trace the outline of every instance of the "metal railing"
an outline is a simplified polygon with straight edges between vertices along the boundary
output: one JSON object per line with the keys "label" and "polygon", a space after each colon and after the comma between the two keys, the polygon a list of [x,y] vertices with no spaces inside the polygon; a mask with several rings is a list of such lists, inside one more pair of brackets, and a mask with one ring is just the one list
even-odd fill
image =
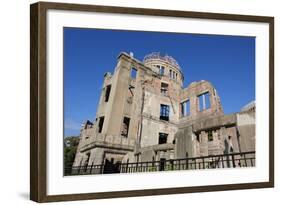
{"label": "metal railing", "polygon": [[186,158],[155,161],[139,162],[129,163],[107,164],[94,165],[80,166],[65,166],[65,175],[83,175],[96,174],[119,173],[149,172],[163,171],[182,170],[210,169],[223,168],[251,167],[255,167],[255,152],[254,151],[250,152],[233,153],[220,155],[211,155],[207,156]]}

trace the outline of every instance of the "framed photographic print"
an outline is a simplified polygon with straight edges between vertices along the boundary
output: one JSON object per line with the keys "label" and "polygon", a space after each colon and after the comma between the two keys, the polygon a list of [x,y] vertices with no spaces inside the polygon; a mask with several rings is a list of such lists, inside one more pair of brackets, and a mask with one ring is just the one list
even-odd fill
{"label": "framed photographic print", "polygon": [[273,17],[134,8],[40,2],[31,5],[30,33],[31,91],[31,154],[31,180],[30,184],[31,200],[43,202],[170,194],[274,187],[274,21]]}

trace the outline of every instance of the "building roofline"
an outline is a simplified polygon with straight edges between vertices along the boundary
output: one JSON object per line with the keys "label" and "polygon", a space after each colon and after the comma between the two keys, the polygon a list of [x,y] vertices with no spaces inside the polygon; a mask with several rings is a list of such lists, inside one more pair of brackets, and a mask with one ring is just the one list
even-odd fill
{"label": "building roofline", "polygon": [[[122,57],[120,56],[124,56],[133,60],[134,62],[135,60],[135,63],[139,64],[144,67],[149,69],[150,70],[155,73],[152,69],[144,64],[145,63],[137,59],[125,52],[120,52],[120,53],[117,58],[118,59]],[[182,83],[184,80],[184,75],[182,71],[180,70],[182,69],[176,69],[181,73],[182,77]]]}
{"label": "building roofline", "polygon": [[117,59],[119,59],[123,56],[124,56],[129,59],[131,59],[134,63],[138,64],[143,67],[147,69],[154,74],[158,76],[160,76],[159,74],[154,71],[149,67],[144,64],[144,63],[137,59],[132,56],[131,57],[128,53],[124,52],[122,52],[118,55]]}

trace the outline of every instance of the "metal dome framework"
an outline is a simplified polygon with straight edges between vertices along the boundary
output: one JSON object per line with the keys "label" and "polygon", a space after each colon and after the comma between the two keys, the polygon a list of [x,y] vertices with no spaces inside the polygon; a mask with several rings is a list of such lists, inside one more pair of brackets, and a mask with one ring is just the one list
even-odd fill
{"label": "metal dome framework", "polygon": [[161,55],[160,52],[153,52],[153,53],[146,55],[143,60],[144,63],[147,63],[153,60],[161,60],[166,62],[175,67],[180,71],[181,71],[181,68],[178,63],[172,56],[166,55]]}

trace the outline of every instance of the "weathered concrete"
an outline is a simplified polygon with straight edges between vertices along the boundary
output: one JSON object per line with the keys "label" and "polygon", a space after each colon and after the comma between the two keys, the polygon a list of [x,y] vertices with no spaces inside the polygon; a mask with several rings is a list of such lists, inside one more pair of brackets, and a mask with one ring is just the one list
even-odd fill
{"label": "weathered concrete", "polygon": [[[156,161],[162,159],[172,159],[199,156],[203,156],[245,151],[255,151],[255,119],[254,110],[251,103],[251,112],[246,107],[242,112],[225,116],[223,110],[218,93],[210,82],[203,80],[191,83],[187,88],[182,88],[184,77],[180,67],[172,57],[159,55],[154,53],[145,57],[144,63],[125,53],[121,53],[118,57],[118,61],[113,74],[107,72],[104,76],[104,81],[96,117],[93,122],[88,122],[82,127],[80,135],[81,139],[77,151],[74,166],[89,164],[102,164],[106,160],[116,162]],[[190,107],[183,108],[182,103],[188,100]],[[134,68],[137,72],[136,77],[132,77],[131,73]],[[201,94],[207,94],[201,102],[200,98]],[[210,102],[210,106],[206,106],[206,101]],[[187,109],[185,113],[182,109]]]}
{"label": "weathered concrete", "polygon": [[239,135],[241,150],[246,151],[250,151],[255,150],[255,112],[254,110],[250,110],[248,111],[244,111],[240,113],[237,114],[237,123]]}

